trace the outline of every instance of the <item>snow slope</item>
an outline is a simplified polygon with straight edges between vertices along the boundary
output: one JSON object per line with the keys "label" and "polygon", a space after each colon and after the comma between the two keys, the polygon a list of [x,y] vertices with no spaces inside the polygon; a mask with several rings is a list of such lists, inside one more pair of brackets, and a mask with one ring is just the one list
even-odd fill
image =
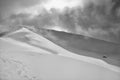
{"label": "snow slope", "polygon": [[[0,80],[82,80],[120,80],[120,70],[119,68],[106,63],[107,62],[101,61],[103,60],[96,59],[89,57],[84,56],[75,54],[66,50],[63,48],[55,44],[43,37],[37,34],[32,32],[25,28],[21,29],[8,35],[4,37],[0,38],[0,68]],[[82,53],[86,52],[81,50]]]}
{"label": "snow slope", "polygon": [[[39,31],[40,34],[51,41],[65,49],[66,49],[79,55],[82,55],[95,58],[103,60],[110,64],[115,65],[119,67],[120,65],[120,44],[118,44],[106,41],[93,38],[81,35],[74,34],[60,31],[50,30],[42,29],[44,30]],[[85,52],[81,52],[81,50],[83,51]]]}

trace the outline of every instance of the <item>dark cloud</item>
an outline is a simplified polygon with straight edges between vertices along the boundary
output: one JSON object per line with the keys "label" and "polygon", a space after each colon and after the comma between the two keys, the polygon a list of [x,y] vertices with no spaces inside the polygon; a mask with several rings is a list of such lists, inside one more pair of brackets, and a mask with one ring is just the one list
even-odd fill
{"label": "dark cloud", "polygon": [[21,8],[29,7],[39,3],[39,2],[43,0],[0,0],[0,23],[2,20],[3,19],[13,13],[17,10]]}

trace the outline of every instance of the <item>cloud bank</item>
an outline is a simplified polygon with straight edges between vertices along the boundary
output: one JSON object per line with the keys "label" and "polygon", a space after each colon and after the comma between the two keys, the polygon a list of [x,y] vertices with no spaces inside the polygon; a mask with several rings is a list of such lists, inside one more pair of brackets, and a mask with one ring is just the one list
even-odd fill
{"label": "cloud bank", "polygon": [[[34,26],[42,26],[42,27],[47,24],[47,27],[52,25],[55,23],[55,25],[52,27],[57,30],[64,29],[74,31],[74,33],[81,33],[89,35],[93,35],[100,38],[104,36],[105,39],[107,35],[108,37],[112,35],[112,39],[118,38],[118,42],[120,40],[119,35],[120,31],[118,22],[120,21],[117,17],[117,19],[110,14],[110,8],[112,8],[112,4],[108,4],[110,0],[0,0],[0,23],[5,20],[7,20],[12,21],[11,19],[9,20],[9,16],[14,15],[13,17],[14,17],[18,18],[15,22],[19,21],[19,17],[20,18],[23,19],[28,18],[28,17],[32,18],[30,22],[30,19],[27,19],[26,23],[31,25]],[[92,4],[88,6],[83,10],[86,12],[80,12],[81,8],[84,8],[84,6],[88,5],[89,2],[93,2],[95,5],[95,6]],[[68,10],[65,9],[66,7],[69,8],[75,8],[76,9],[72,12],[70,12],[72,10],[68,9]],[[54,14],[54,11],[53,14],[49,13],[51,10],[51,9],[56,12],[58,13]],[[56,11],[61,11],[64,13],[59,13]],[[40,15],[42,11],[42,13],[44,14]],[[57,19],[59,16],[59,20]],[[77,10],[76,8],[80,8],[78,9]],[[26,20],[22,21],[25,22],[25,21]],[[60,24],[56,25],[58,23]],[[82,29],[84,28],[85,30]],[[74,11],[76,10],[76,12]],[[68,12],[66,12],[67,10]],[[118,5],[118,2],[117,3]]]}
{"label": "cloud bank", "polygon": [[40,2],[42,1],[39,0],[0,0],[0,20],[1,20],[7,17],[11,14],[19,10],[20,9],[27,7],[29,7],[35,5]]}

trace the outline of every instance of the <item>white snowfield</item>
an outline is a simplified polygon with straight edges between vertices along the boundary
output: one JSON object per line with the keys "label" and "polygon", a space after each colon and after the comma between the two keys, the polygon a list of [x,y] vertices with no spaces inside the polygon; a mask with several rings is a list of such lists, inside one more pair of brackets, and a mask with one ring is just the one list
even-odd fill
{"label": "white snowfield", "polygon": [[[6,36],[7,37],[0,38],[0,80],[120,80],[120,68],[109,64],[99,59],[95,59],[93,58],[75,54],[64,49],[60,47],[43,37],[37,34],[32,32],[25,28],[21,29]],[[86,52],[81,50],[82,53]]]}

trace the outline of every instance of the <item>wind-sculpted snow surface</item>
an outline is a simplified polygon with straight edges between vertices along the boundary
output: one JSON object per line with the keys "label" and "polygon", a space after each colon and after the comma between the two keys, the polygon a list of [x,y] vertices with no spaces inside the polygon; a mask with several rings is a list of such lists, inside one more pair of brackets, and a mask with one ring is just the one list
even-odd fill
{"label": "wind-sculpted snow surface", "polygon": [[[109,63],[115,65],[120,66],[120,45],[118,44],[114,44],[116,43],[109,42],[102,40],[100,40],[88,37],[87,36],[77,35],[69,33],[57,31],[52,30],[48,30],[44,29],[45,30],[41,30],[40,33],[45,37],[53,42],[66,49],[80,55],[88,56],[101,59],[104,60]],[[81,50],[88,51],[89,53],[81,53]],[[93,53],[90,53],[91,51]]]}
{"label": "wind-sculpted snow surface", "polygon": [[[1,38],[0,39],[0,80],[82,80],[120,80],[120,68],[115,66],[113,66],[101,60],[93,58],[80,55],[73,53],[57,45],[45,38],[41,36],[41,34],[38,35],[38,34],[32,32],[25,28],[22,29],[5,36]],[[81,53],[92,53],[87,51],[81,50]]]}

